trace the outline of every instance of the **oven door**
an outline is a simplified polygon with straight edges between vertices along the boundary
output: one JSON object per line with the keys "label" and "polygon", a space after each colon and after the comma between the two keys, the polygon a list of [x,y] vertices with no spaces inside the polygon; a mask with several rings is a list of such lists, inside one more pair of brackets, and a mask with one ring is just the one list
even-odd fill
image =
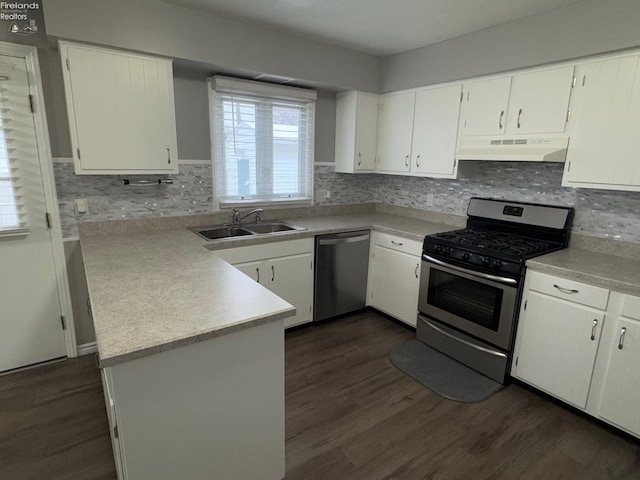
{"label": "oven door", "polygon": [[425,254],[422,261],[419,302],[419,311],[432,318],[505,350],[510,350],[515,317],[518,288],[518,279],[491,275],[452,265]]}

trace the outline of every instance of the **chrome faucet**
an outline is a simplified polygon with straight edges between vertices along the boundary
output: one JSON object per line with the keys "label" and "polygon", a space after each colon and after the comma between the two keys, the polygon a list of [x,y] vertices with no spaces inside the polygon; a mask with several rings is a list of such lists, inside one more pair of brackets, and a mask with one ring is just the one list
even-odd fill
{"label": "chrome faucet", "polygon": [[255,214],[255,219],[256,223],[260,223],[261,219],[260,215],[265,211],[261,208],[257,208],[252,210],[241,217],[241,212],[233,207],[233,224],[234,224],[239,226],[243,220],[250,216]]}

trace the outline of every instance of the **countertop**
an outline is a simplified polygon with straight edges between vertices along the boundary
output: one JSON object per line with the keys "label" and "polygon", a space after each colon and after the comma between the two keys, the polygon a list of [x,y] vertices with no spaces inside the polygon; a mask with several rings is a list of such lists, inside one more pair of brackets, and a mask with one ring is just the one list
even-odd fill
{"label": "countertop", "polygon": [[528,268],[538,271],[599,286],[623,293],[640,296],[640,260],[621,257],[570,247],[566,249],[555,252],[528,260],[526,264]]}
{"label": "countertop", "polygon": [[304,231],[211,241],[207,241],[186,228],[145,232],[98,235],[80,235],[101,366],[107,367],[291,316],[295,314],[295,308],[214,255],[210,250],[312,237],[319,234],[370,228],[420,241],[428,234],[455,229],[456,226],[385,214],[368,213],[289,219],[288,223],[306,227]]}

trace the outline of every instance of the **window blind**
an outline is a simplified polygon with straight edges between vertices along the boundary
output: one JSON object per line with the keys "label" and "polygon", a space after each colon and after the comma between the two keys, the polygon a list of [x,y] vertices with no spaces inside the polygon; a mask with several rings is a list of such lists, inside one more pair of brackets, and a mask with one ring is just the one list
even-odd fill
{"label": "window blind", "polygon": [[264,204],[274,202],[311,202],[313,190],[314,117],[316,93],[309,90],[213,76],[210,80],[212,88],[211,101],[213,130],[214,162],[216,193],[220,205]]}
{"label": "window blind", "polygon": [[30,117],[30,112],[25,109],[28,98],[24,95],[18,95],[18,89],[22,94],[23,86],[12,83],[11,66],[2,64],[0,68],[0,235],[23,233],[27,232],[25,207],[23,201],[23,184],[18,160],[23,144],[32,140],[24,137],[23,125],[32,126],[33,121]]}

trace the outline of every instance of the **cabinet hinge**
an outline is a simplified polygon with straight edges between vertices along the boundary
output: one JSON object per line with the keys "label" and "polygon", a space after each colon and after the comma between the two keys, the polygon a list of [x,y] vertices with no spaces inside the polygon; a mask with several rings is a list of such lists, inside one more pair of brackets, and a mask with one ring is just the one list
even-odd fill
{"label": "cabinet hinge", "polygon": [[461,90],[460,102],[463,102],[464,94],[463,90],[462,92]]}
{"label": "cabinet hinge", "polygon": [[454,162],[453,166],[455,169],[455,167],[457,163],[457,159],[454,158]]}
{"label": "cabinet hinge", "polygon": [[516,357],[515,365],[518,366],[519,357]]}
{"label": "cabinet hinge", "polygon": [[566,119],[565,123],[568,123],[570,119],[570,110],[567,111]]}
{"label": "cabinet hinge", "polygon": [[529,301],[525,301],[524,306],[524,310],[526,310],[527,306],[527,302]]}
{"label": "cabinet hinge", "polygon": [[66,60],[66,66],[67,70],[70,70],[70,62],[68,58]]}
{"label": "cabinet hinge", "polygon": [[77,156],[79,160],[81,159],[81,155],[79,147],[78,147],[76,151],[77,151]]}
{"label": "cabinet hinge", "polygon": [[63,316],[60,317],[62,328],[64,330],[66,330],[66,324],[65,317]]}
{"label": "cabinet hinge", "polygon": [[33,94],[32,96],[30,93],[29,98],[30,109],[32,113],[35,113],[34,101],[33,100]]}
{"label": "cabinet hinge", "polygon": [[51,229],[52,225],[51,220],[51,216],[49,212],[45,212],[45,217],[46,225],[48,229]]}
{"label": "cabinet hinge", "polygon": [[311,261],[310,264],[310,269],[313,270],[313,261]]}
{"label": "cabinet hinge", "polygon": [[311,314],[312,312],[312,306],[310,304],[309,310]]}
{"label": "cabinet hinge", "polygon": [[470,93],[468,90],[467,92],[467,101],[468,103],[470,97]]}
{"label": "cabinet hinge", "polygon": [[587,74],[583,75],[582,84],[582,86],[585,86],[586,84],[587,76],[585,75]]}
{"label": "cabinet hinge", "polygon": [[119,438],[118,426],[116,424],[113,429],[114,435],[115,438]]}
{"label": "cabinet hinge", "polygon": [[571,166],[571,161],[569,161],[568,164],[567,172],[570,172]]}
{"label": "cabinet hinge", "polygon": [[573,88],[575,88],[577,79],[576,76],[573,76],[571,86]]}

